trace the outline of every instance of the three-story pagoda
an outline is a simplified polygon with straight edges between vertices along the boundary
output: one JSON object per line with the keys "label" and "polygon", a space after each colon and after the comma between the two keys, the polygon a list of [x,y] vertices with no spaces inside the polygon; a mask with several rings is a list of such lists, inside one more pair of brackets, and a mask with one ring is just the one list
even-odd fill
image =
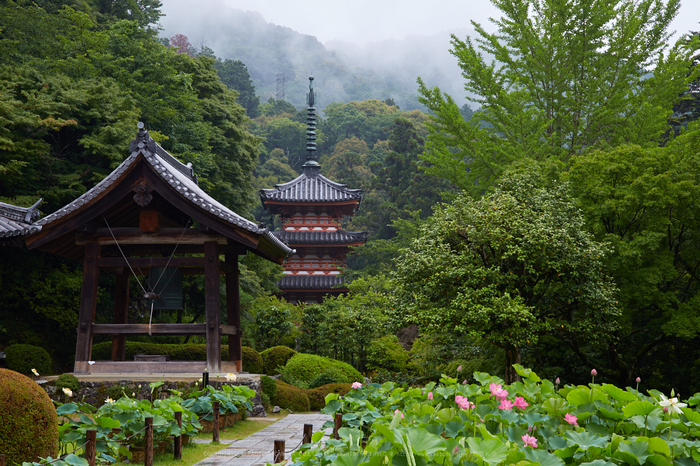
{"label": "three-story pagoda", "polygon": [[365,244],[368,233],[343,230],[341,226],[343,218],[355,214],[362,200],[362,189],[349,189],[346,185],[334,182],[321,175],[316,153],[316,111],[312,75],[310,79],[307,114],[307,153],[302,175],[291,181],[277,185],[272,189],[261,189],[261,200],[266,210],[281,217],[282,229],[272,233],[295,250],[287,259],[284,265],[284,277],[277,283],[286,301],[318,303],[327,295],[336,295],[349,291],[343,285],[341,274],[350,247]]}

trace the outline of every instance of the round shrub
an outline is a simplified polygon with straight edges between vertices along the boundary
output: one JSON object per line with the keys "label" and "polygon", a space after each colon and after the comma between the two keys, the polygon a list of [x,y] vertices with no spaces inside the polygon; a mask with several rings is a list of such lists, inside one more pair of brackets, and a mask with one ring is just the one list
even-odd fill
{"label": "round shrub", "polygon": [[8,369],[27,375],[32,375],[31,369],[35,369],[38,373],[43,375],[51,373],[52,369],[52,363],[51,358],[48,352],[42,348],[37,346],[25,344],[17,344],[9,346],[5,349]]}
{"label": "round shrub", "polygon": [[55,386],[58,393],[64,388],[69,388],[73,392],[77,393],[80,388],[79,381],[77,377],[68,373],[60,375],[55,382]]}
{"label": "round shrub", "polygon": [[347,382],[347,377],[339,368],[335,367],[330,367],[321,374],[313,378],[309,383],[309,388],[312,389],[328,384],[339,383]]}
{"label": "round shrub", "polygon": [[276,347],[269,348],[261,352],[261,355],[263,359],[263,369],[265,374],[272,375],[276,375],[280,374],[279,368],[284,367],[287,363],[297,352],[289,347],[283,346],[274,346]]}
{"label": "round shrub", "polygon": [[288,384],[280,380],[275,380],[277,391],[275,398],[272,399],[273,403],[283,409],[289,409],[293,412],[308,412],[310,409],[310,402],[308,397],[304,390],[298,388]]}
{"label": "round shrub", "polygon": [[311,381],[331,368],[337,368],[346,378],[341,382],[351,382],[364,380],[362,375],[349,364],[329,358],[311,354],[297,353],[286,364],[282,373],[282,378],[286,381],[302,388],[308,388]]}
{"label": "round shrub", "polygon": [[324,385],[314,389],[310,389],[305,391],[310,401],[310,410],[319,410],[325,407],[325,397],[330,393],[336,393],[342,395],[346,395],[351,389],[351,383],[333,383]]}
{"label": "round shrub", "polygon": [[243,346],[242,349],[242,370],[249,373],[254,374],[259,374],[263,373],[263,360],[260,354],[254,349],[249,347]]}
{"label": "round shrub", "polygon": [[33,381],[27,377],[17,372],[5,369],[0,369],[0,435],[0,452],[6,455],[6,463],[12,465],[17,463],[38,461],[40,457],[51,456],[56,459],[59,451],[57,414],[53,403],[45,392]]}

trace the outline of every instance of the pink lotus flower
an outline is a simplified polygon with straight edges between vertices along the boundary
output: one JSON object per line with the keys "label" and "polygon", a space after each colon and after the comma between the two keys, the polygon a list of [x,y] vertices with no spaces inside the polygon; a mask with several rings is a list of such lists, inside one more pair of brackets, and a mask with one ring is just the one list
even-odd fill
{"label": "pink lotus flower", "polygon": [[428,393],[427,398],[429,400],[433,400],[433,395],[432,391]]}
{"label": "pink lotus flower", "polygon": [[362,386],[363,385],[359,382],[354,382],[351,386],[352,389],[360,389]]}
{"label": "pink lotus flower", "polygon": [[456,395],[455,397],[455,401],[461,409],[465,410],[474,408],[475,405],[469,401],[468,400],[467,398],[460,395]]}
{"label": "pink lotus flower", "polygon": [[493,383],[489,385],[489,388],[492,395],[495,395],[497,390],[501,390],[502,388],[500,384],[497,384]]}
{"label": "pink lotus flower", "polygon": [[641,382],[641,378],[639,377],[636,378],[636,383],[640,384],[639,383]]}
{"label": "pink lotus flower", "polygon": [[394,413],[394,415],[401,413],[399,414],[401,414],[401,418],[404,419],[405,417],[403,413],[398,409],[396,409]]}
{"label": "pink lotus flower", "polygon": [[524,446],[529,446],[533,448],[537,448],[538,446],[536,437],[531,436],[527,434],[526,434],[521,437],[524,443]]}
{"label": "pink lotus flower", "polygon": [[515,404],[511,401],[504,398],[502,398],[500,402],[499,409],[511,411],[514,405]]}
{"label": "pink lotus flower", "polygon": [[555,380],[555,384],[558,385],[560,384],[560,379],[558,376]]}
{"label": "pink lotus flower", "polygon": [[463,380],[463,385],[466,385],[467,384],[467,380],[465,380],[467,379]]}
{"label": "pink lotus flower", "polygon": [[591,371],[591,375],[594,377],[597,376],[597,372],[595,368],[594,367]]}
{"label": "pink lotus flower", "polygon": [[568,413],[564,416],[564,420],[571,425],[575,425],[578,426],[577,421],[577,417],[569,413]]}
{"label": "pink lotus flower", "polygon": [[516,408],[523,409],[527,408],[529,405],[526,400],[522,397],[515,397],[515,400],[514,405]]}
{"label": "pink lotus flower", "polygon": [[457,372],[461,372],[463,368],[462,364],[461,366],[460,364],[457,369]]}
{"label": "pink lotus flower", "polygon": [[455,455],[457,454],[459,450],[459,446],[455,446],[455,448],[453,450],[452,454]]}

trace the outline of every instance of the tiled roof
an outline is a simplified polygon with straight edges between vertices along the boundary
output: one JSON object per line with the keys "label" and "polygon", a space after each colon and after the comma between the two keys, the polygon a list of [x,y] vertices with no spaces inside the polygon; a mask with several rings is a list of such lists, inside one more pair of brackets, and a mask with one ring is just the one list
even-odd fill
{"label": "tiled roof", "polygon": [[272,232],[276,237],[288,244],[339,244],[367,242],[368,232],[354,232],[342,230],[332,231],[299,231],[279,230]]}
{"label": "tiled roof", "polygon": [[311,290],[316,289],[321,289],[326,290],[342,284],[344,280],[340,275],[323,275],[285,275],[277,284],[280,290],[288,290],[307,289]]}
{"label": "tiled roof", "polygon": [[140,122],[137,139],[132,141],[130,147],[131,155],[111,173],[91,189],[75,200],[62,208],[36,222],[36,225],[46,225],[74,212],[90,202],[114,183],[126,171],[135,163],[141,153],[163,180],[171,186],[186,199],[223,220],[253,233],[266,237],[287,255],[292,251],[285,244],[278,239],[266,228],[262,228],[253,222],[240,216],[223,205],[203,191],[197,184],[197,178],[193,171],[191,164],[184,165],[155,142],[144,128]]}
{"label": "tiled roof", "polygon": [[40,200],[29,208],[18,207],[13,205],[0,202],[0,238],[14,237],[34,233],[40,230],[40,226],[34,223],[39,217],[38,205],[43,201]]}
{"label": "tiled roof", "polygon": [[260,194],[262,201],[295,202],[340,202],[354,200],[362,201],[362,189],[350,189],[346,185],[334,182],[320,174],[317,170],[309,169],[305,169],[303,174],[295,179],[287,183],[275,185],[273,189],[261,189]]}

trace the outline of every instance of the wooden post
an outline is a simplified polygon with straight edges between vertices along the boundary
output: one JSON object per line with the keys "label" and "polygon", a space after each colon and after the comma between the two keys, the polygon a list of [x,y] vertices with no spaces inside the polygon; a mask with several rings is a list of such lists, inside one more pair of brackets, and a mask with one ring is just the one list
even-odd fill
{"label": "wooden post", "polygon": [[6,466],[6,458],[5,454],[0,454],[0,466]]}
{"label": "wooden post", "polygon": [[213,429],[213,442],[219,442],[219,401],[213,401],[213,421],[212,425]]}
{"label": "wooden post", "polygon": [[[182,456],[182,432],[180,435],[176,436],[174,440],[174,459],[180,460]],[[180,428],[182,428],[182,412],[176,411],[174,414],[175,420]]]}
{"label": "wooden post", "polygon": [[279,463],[285,460],[285,440],[274,440],[274,446],[273,463]]}
{"label": "wooden post", "polygon": [[366,448],[368,441],[368,437],[363,437],[361,443],[363,449]]}
{"label": "wooden post", "polygon": [[[114,324],[128,324],[128,319],[129,291],[130,285],[130,271],[126,268],[121,268],[116,277],[115,299],[114,318]],[[125,353],[126,335],[116,335],[112,337],[112,352],[111,359],[114,361],[125,361]]]}
{"label": "wooden post", "polygon": [[311,424],[304,424],[303,429],[303,437],[302,444],[311,443],[312,434],[313,430],[313,425]]}
{"label": "wooden post", "polygon": [[338,431],[342,426],[342,414],[340,413],[336,413],[334,417],[334,425],[333,438],[338,439],[339,439]]}
{"label": "wooden post", "polygon": [[153,466],[153,417],[145,417],[145,443],[144,462],[144,466]]}
{"label": "wooden post", "polygon": [[227,251],[225,255],[225,262],[230,266],[226,275],[226,291],[227,321],[228,325],[236,326],[236,335],[228,335],[229,355],[229,361],[236,362],[237,372],[242,372],[242,338],[240,308],[239,281],[240,271],[238,267],[238,255],[232,251]]}
{"label": "wooden post", "polygon": [[83,278],[80,303],[76,345],[76,354],[74,368],[74,372],[79,373],[88,373],[88,362],[91,358],[92,340],[92,326],[96,309],[97,295],[97,288],[99,275],[98,262],[100,251],[100,245],[95,242],[85,244],[85,255],[83,267]]}
{"label": "wooden post", "polygon": [[206,332],[207,364],[207,371],[211,373],[221,373],[221,340],[220,317],[220,297],[218,244],[212,241],[204,242],[205,270],[205,298]]}
{"label": "wooden post", "polygon": [[96,456],[96,430],[86,430],[87,443],[85,449],[85,458],[87,459],[89,466],[95,466]]}
{"label": "wooden post", "polygon": [[208,372],[204,372],[202,378],[202,385],[203,387],[207,387],[209,384],[209,374]]}

